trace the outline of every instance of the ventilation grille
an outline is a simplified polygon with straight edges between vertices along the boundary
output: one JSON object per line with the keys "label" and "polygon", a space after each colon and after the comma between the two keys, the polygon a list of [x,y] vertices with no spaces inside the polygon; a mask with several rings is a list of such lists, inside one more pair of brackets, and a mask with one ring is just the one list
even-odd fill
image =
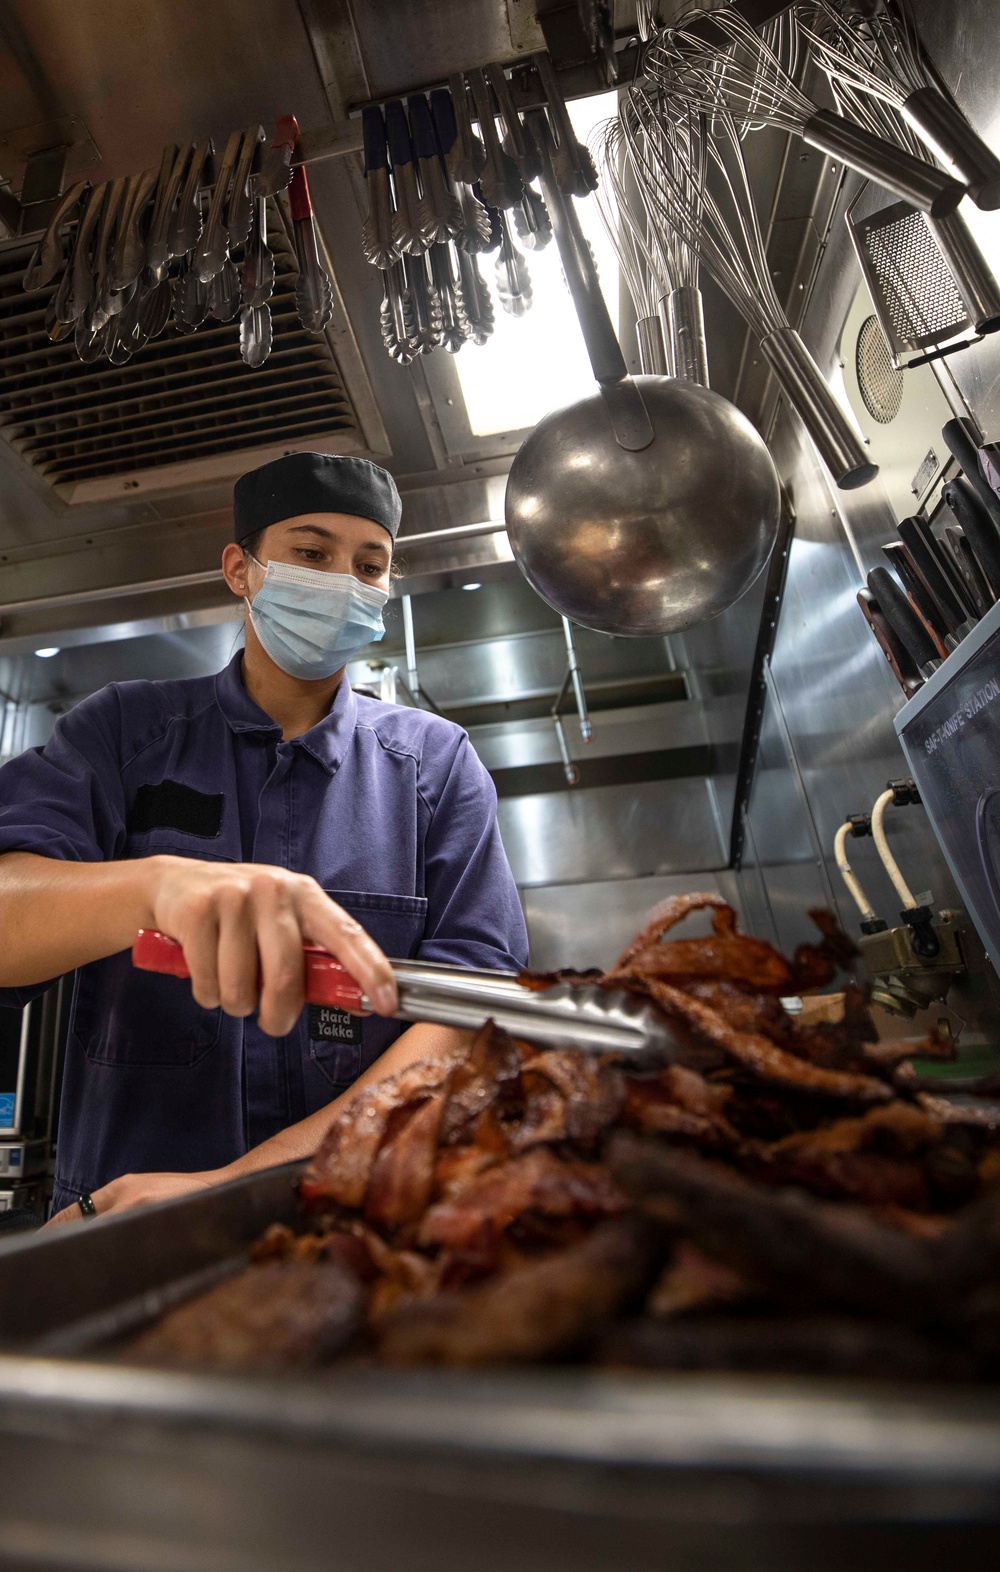
{"label": "ventilation grille", "polygon": [[[254,371],[242,362],[239,346],[239,319],[222,325],[209,318],[196,332],[182,335],[171,324],[122,368],[103,361],[86,365],[77,358],[72,337],[54,344],[44,329],[46,310],[59,283],[26,295],[20,282],[33,247],[19,242],[0,249],[0,435],[53,486],[70,486],[89,481],[116,480],[173,465],[315,437],[357,433],[354,412],[328,341],[304,333],[295,310],[296,262],[276,209],[270,216],[269,242],[275,254],[276,274],[271,306],[275,344],[264,366]],[[363,446],[359,432],[356,443],[340,439],[344,448]]]}
{"label": "ventilation grille", "polygon": [[858,335],[856,350],[856,373],[860,392],[868,412],[880,424],[890,424],[900,410],[904,388],[904,376],[902,370],[895,366],[885,335],[876,316],[872,315],[865,319]]}

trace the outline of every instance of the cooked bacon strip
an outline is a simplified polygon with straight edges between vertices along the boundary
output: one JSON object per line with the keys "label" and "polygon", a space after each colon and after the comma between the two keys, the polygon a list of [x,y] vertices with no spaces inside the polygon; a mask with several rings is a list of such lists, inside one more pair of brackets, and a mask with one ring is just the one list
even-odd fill
{"label": "cooked bacon strip", "polygon": [[892,1091],[884,1082],[862,1074],[829,1070],[810,1064],[779,1048],[763,1036],[735,1031],[716,1011],[679,989],[655,980],[624,973],[618,980],[621,984],[650,996],[672,1017],[681,1020],[744,1067],[768,1081],[805,1092],[869,1102],[891,1099]]}
{"label": "cooked bacon strip", "polygon": [[[751,988],[758,992],[779,995],[791,993],[791,971],[784,959],[767,943],[734,933],[700,939],[680,939],[667,943],[656,941],[633,955],[627,971],[630,975],[670,982],[680,985],[701,979],[723,980],[729,984]],[[609,974],[608,982],[617,981],[618,970]]]}
{"label": "cooked bacon strip", "polygon": [[521,1078],[522,1059],[532,1056],[534,1050],[519,1043],[489,1020],[476,1034],[467,1061],[458,1067],[450,1082],[448,1098],[441,1129],[441,1143],[447,1144],[468,1139],[472,1124],[488,1109],[498,1106],[506,1112],[520,1111],[523,1101]]}
{"label": "cooked bacon strip", "polygon": [[762,1149],[760,1154],[767,1160],[805,1157],[877,1149],[899,1156],[911,1156],[938,1142],[943,1134],[940,1124],[926,1112],[909,1103],[894,1101],[882,1107],[871,1109],[862,1116],[843,1119],[817,1129],[794,1133]]}
{"label": "cooked bacon strip", "polygon": [[384,1142],[373,1163],[365,1197],[365,1215],[368,1222],[386,1229],[397,1229],[418,1219],[426,1209],[431,1193],[439,1132],[447,1094],[443,1092],[430,1097],[411,1112],[403,1125]]}
{"label": "cooked bacon strip", "polygon": [[615,1120],[623,1105],[626,1089],[624,1076],[613,1066],[593,1056],[565,1051],[550,1051],[531,1058],[523,1065],[522,1078],[526,1101],[525,1117],[511,1139],[513,1149],[519,1151],[544,1141],[572,1140],[590,1142]]}
{"label": "cooked bacon strip", "polygon": [[817,1200],[801,1191],[776,1190],[754,1183],[724,1165],[662,1143],[620,1132],[611,1137],[609,1163],[613,1176],[630,1195],[660,1216],[662,1212],[707,1254],[756,1280],[790,1305],[818,1303],[924,1321],[949,1300],[935,1247],[881,1225],[860,1208]]}
{"label": "cooked bacon strip", "polygon": [[167,1312],[158,1322],[133,1341],[128,1355],[141,1361],[186,1368],[246,1369],[259,1370],[317,1364],[346,1346],[360,1325],[364,1297],[358,1279],[334,1262],[273,1259],[252,1265],[196,1298]]}
{"label": "cooked bacon strip", "polygon": [[709,981],[686,981],[683,990],[692,997],[701,1001],[720,1014],[727,1023],[738,1031],[761,1034],[781,1046],[787,1046],[795,1031],[794,1018],[784,1009],[778,996],[749,993],[723,978]]}
{"label": "cooked bacon strip", "polygon": [[723,1110],[731,1097],[731,1088],[711,1085],[698,1073],[682,1065],[672,1065],[654,1077],[630,1081],[622,1114],[624,1122],[647,1133],[658,1133],[695,1141],[699,1145],[714,1147],[737,1144],[738,1135],[725,1117]]}
{"label": "cooked bacon strip", "polygon": [[501,1233],[524,1212],[535,1211],[552,1216],[580,1215],[593,1218],[615,1214],[623,1208],[623,1197],[602,1165],[562,1160],[543,1147],[497,1165],[448,1194],[425,1213],[418,1234],[418,1243],[425,1247],[438,1247],[458,1251],[474,1249],[490,1236]]}
{"label": "cooked bacon strip", "polygon": [[646,1305],[647,1312],[659,1318],[666,1318],[699,1309],[711,1308],[761,1297],[760,1290],[741,1274],[706,1255],[690,1242],[681,1240],[652,1290]]}
{"label": "cooked bacon strip", "polygon": [[466,1048],[454,1043],[380,1081],[367,1086],[355,1094],[333,1122],[299,1185],[303,1202],[314,1207],[326,1200],[356,1210],[363,1205],[371,1171],[392,1112],[418,1097],[439,1089],[467,1056]]}
{"label": "cooked bacon strip", "polygon": [[379,1354],[388,1363],[440,1363],[469,1366],[536,1359],[569,1353],[589,1343],[615,1313],[642,1294],[656,1269],[658,1254],[655,1233],[636,1216],[600,1223],[583,1242],[544,1259],[505,1273],[485,1285],[458,1293],[445,1294],[428,1302],[405,1305],[382,1324]]}
{"label": "cooked bacon strip", "polygon": [[609,977],[630,968],[633,957],[653,943],[662,940],[663,936],[692,912],[712,907],[717,909],[713,917],[713,927],[718,920],[723,926],[722,931],[730,931],[735,924],[735,912],[721,896],[713,893],[696,892],[668,898],[653,909],[649,915],[645,926],[620,955],[609,973]]}

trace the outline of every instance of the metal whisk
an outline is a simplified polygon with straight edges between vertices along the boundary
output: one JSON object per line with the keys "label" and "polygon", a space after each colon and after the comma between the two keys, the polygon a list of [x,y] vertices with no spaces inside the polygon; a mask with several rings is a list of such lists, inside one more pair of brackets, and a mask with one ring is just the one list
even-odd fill
{"label": "metal whisk", "polygon": [[591,152],[603,177],[596,192],[598,210],[605,230],[613,246],[635,313],[640,367],[644,374],[673,374],[666,340],[665,322],[661,327],[661,302],[665,315],[664,290],[658,269],[654,265],[644,214],[638,211],[629,191],[618,119],[613,119],[596,128],[591,140]]}
{"label": "metal whisk", "polygon": [[887,0],[884,9],[872,16],[860,16],[828,0],[809,0],[795,8],[795,23],[809,43],[814,57],[830,78],[839,99],[841,86],[900,111],[927,147],[957,174],[980,209],[1000,208],[1000,161],[977,135],[925,55],[908,0]]}
{"label": "metal whisk", "polygon": [[[639,289],[647,315],[637,322],[641,359],[644,335],[650,336],[658,312],[660,332],[671,374],[705,387],[709,383],[702,298],[698,284],[699,256],[680,231],[650,224],[638,198],[639,187],[620,119],[613,119],[596,131],[593,150],[605,176],[596,193],[602,219],[615,246],[634,302],[640,306]],[[698,222],[705,171],[705,149],[692,116],[685,116],[675,127],[676,148],[688,168],[700,170],[700,178],[691,193],[692,221]],[[659,369],[643,363],[644,372]]]}
{"label": "metal whisk", "polygon": [[[1000,288],[960,212],[941,218],[898,204],[869,220],[856,221],[848,215],[853,240],[883,326],[896,357],[951,341],[958,333],[972,327],[979,335],[1000,329]],[[838,108],[874,133],[918,158],[924,150],[911,125],[901,93],[886,76],[883,93],[862,85],[875,62],[883,60],[889,34],[884,28],[877,46],[866,22],[863,27],[826,0],[807,0],[787,15],[822,70],[827,74]]]}
{"label": "metal whisk", "polygon": [[662,94],[637,84],[619,109],[623,132],[651,225],[679,232],[760,339],[761,348],[791,404],[796,409],[831,475],[841,489],[854,489],[871,481],[878,471],[797,332],[790,325],[774,289],[763,236],[742,151],[739,126],[724,104],[717,105],[710,128],[704,119],[699,132],[717,177],[706,183],[703,170],[687,163],[685,144],[679,140],[671,102]]}
{"label": "metal whisk", "polygon": [[645,47],[643,61],[647,74],[666,92],[714,120],[723,110],[741,131],[768,124],[792,133],[923,209],[941,217],[954,211],[964,194],[964,186],[941,171],[838,114],[818,107],[795,83],[773,47],[733,7],[717,11],[689,13],[677,26],[659,30]]}

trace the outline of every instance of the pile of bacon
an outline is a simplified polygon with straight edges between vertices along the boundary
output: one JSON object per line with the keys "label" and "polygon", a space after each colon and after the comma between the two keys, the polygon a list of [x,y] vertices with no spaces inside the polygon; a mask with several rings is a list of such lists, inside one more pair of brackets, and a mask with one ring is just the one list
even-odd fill
{"label": "pile of bacon", "polygon": [[[347,1099],[301,1183],[302,1224],[269,1228],[244,1272],[164,1316],[135,1346],[143,1359],[236,1367],[313,1363],[346,1353],[393,1363],[470,1365],[574,1358],[659,1368],[768,1369],[957,1377],[1000,1376],[1000,1107],[978,1097],[931,1094],[913,1068],[914,1043],[877,1042],[861,992],[848,986],[842,1020],[805,1025],[785,1009],[782,999],[828,985],[853,951],[825,914],[813,914],[823,937],[787,961],[768,944],[737,933],[734,912],[714,896],[692,895],[666,903],[607,975],[561,973],[559,979],[627,989],[655,1002],[685,1044],[677,1063],[639,1072],[605,1056],[535,1049],[488,1024],[466,1049],[442,1051]],[[708,938],[665,937],[692,910],[714,907]],[[952,1056],[951,1042],[934,1034],[917,1046],[921,1058]],[[544,989],[555,977],[531,975],[525,985]]]}

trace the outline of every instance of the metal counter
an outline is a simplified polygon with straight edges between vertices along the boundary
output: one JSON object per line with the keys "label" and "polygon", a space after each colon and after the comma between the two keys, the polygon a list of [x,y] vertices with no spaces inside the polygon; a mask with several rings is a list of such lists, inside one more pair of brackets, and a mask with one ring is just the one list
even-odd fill
{"label": "metal counter", "polygon": [[135,1214],[78,1224],[0,1247],[0,1425],[0,1567],[274,1572],[474,1569],[483,1572],[804,1572],[928,1569],[959,1557],[986,1564],[1000,1529],[1000,1391],[792,1378],[632,1374],[573,1368],[485,1372],[395,1371],[354,1364],[285,1379],[186,1375],[132,1368],[93,1348],[236,1259],[268,1220],[292,1214],[295,1164]]}

